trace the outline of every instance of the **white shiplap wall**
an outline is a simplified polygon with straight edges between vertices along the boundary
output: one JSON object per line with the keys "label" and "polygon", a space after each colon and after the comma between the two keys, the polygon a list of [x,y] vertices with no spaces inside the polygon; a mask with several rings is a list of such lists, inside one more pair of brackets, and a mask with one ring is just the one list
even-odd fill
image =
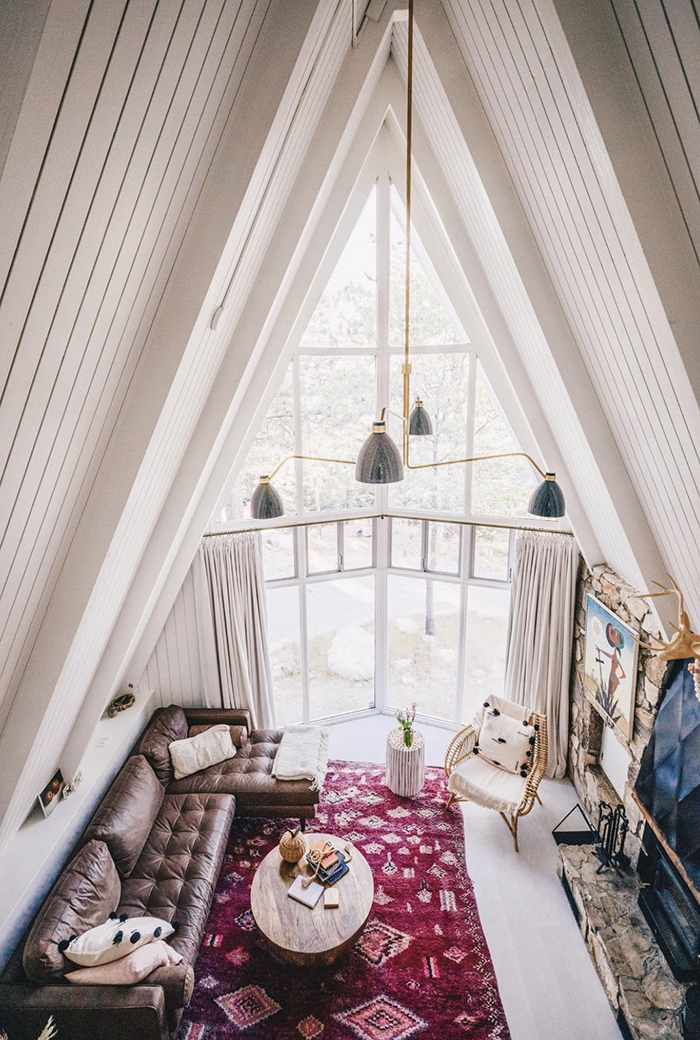
{"label": "white shiplap wall", "polygon": [[[680,580],[695,618],[700,616],[700,559],[695,548],[700,530],[700,411],[670,326],[597,126],[586,100],[550,0],[444,0],[444,7],[486,111],[611,430],[668,570]],[[639,6],[648,11],[661,5],[650,2]]]}
{"label": "white shiplap wall", "polygon": [[700,12],[694,0],[609,0],[616,19],[678,203],[699,265],[700,255]]}
{"label": "white shiplap wall", "polygon": [[206,703],[201,678],[199,649],[197,637],[198,624],[191,569],[176,599],[163,631],[157,643],[145,672],[137,684],[153,691],[153,707],[178,704],[184,707],[202,706]]}
{"label": "white shiplap wall", "polygon": [[[22,724],[18,710],[8,717],[13,733],[1,736],[8,751],[0,772],[19,777],[14,787],[0,791],[0,805],[8,805],[0,833],[6,844],[22,820],[35,789],[40,766],[35,753],[39,746],[55,759],[71,733],[111,633],[210,392],[246,296],[246,286],[252,285],[268,248],[349,43],[347,6],[332,0],[323,0],[304,11],[304,18],[293,17],[302,46],[281,99],[273,106],[261,107],[262,124],[270,111],[274,121],[255,166],[254,178],[239,211],[214,278],[182,354],[171,385],[161,378],[157,419],[147,442],[140,445],[138,472],[125,492],[113,536],[88,585],[74,546],[71,552],[72,572],[77,565],[77,595],[73,592],[71,605],[74,615],[83,595],[87,601],[65,655],[54,663],[46,660],[42,647],[36,642],[23,681],[34,689],[33,716],[44,710],[28,753],[22,746],[28,739],[26,728],[20,743],[10,738]],[[159,375],[156,347],[170,317],[161,307],[146,357],[147,381],[141,371],[130,397],[136,423],[149,403],[148,385]],[[214,301],[231,279],[224,316],[214,331],[209,325]],[[101,495],[93,495],[88,507],[97,517],[114,496],[103,480]],[[41,640],[49,645],[63,623],[59,611],[55,609],[53,625],[40,631]],[[109,695],[97,689],[90,702],[90,717],[96,721]],[[257,97],[254,83],[247,84],[247,91],[256,98],[256,107],[238,107],[244,118],[257,119]],[[107,458],[111,466],[119,465],[120,443],[112,443]],[[216,16],[212,2],[202,7],[200,24]],[[256,67],[273,71],[267,54],[259,52]],[[255,3],[252,10],[262,17],[264,5]],[[278,9],[278,20],[291,16],[284,8]],[[180,265],[179,277],[187,279],[186,265]],[[134,410],[134,402],[141,397],[145,405]],[[33,676],[40,678],[41,698]],[[179,302],[171,299],[171,311]]]}
{"label": "white shiplap wall", "polygon": [[0,321],[2,405],[0,409],[0,726],[6,717],[26,660],[144,343],[268,5],[250,0],[142,0],[138,3],[94,3],[54,0],[0,184],[0,285]]}

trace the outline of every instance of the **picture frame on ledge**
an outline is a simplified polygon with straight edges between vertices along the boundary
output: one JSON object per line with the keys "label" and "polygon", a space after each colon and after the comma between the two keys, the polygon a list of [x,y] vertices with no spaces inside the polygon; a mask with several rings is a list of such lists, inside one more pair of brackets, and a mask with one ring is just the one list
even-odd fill
{"label": "picture frame on ledge", "polygon": [[607,723],[615,728],[625,743],[631,742],[634,726],[635,697],[637,681],[638,635],[623,621],[593,595],[588,594],[586,608],[585,650],[584,665],[584,685],[588,698]]}
{"label": "picture frame on ledge", "polygon": [[45,817],[50,816],[61,797],[65,784],[60,768],[58,768],[38,796],[38,801]]}

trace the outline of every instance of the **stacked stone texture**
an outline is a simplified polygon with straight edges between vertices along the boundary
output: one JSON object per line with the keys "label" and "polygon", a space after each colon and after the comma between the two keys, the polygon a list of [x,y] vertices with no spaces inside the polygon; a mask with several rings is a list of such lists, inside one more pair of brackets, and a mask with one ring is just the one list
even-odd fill
{"label": "stacked stone texture", "polygon": [[[584,667],[587,594],[592,594],[611,610],[647,643],[649,636],[660,637],[659,626],[649,602],[639,597],[639,592],[606,566],[601,564],[590,571],[582,561],[578,580],[570,693],[570,727],[568,757],[568,773],[593,824],[597,823],[598,805],[601,800],[616,805],[621,800],[598,763],[604,723],[602,718],[586,696],[584,685]],[[644,820],[631,796],[638,773],[642,756],[649,739],[659,699],[660,689],[667,665],[648,650],[639,647],[634,726],[631,743],[625,745],[632,758],[622,800],[630,821],[630,831],[625,850],[636,864]]]}

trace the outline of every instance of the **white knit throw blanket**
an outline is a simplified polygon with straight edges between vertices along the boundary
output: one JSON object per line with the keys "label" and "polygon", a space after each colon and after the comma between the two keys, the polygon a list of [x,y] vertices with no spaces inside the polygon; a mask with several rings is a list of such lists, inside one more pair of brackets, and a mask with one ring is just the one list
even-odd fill
{"label": "white knit throw blanket", "polygon": [[329,734],[327,729],[308,725],[286,726],[272,769],[272,774],[277,780],[288,781],[307,779],[312,781],[311,790],[320,790],[324,781],[327,769]]}

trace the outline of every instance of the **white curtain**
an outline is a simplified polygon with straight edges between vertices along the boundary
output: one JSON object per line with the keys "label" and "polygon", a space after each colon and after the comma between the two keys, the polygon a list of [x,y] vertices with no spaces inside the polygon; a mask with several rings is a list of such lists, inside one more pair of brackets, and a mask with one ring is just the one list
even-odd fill
{"label": "white curtain", "polygon": [[275,727],[274,707],[268,646],[267,623],[260,535],[256,531],[208,537],[201,542],[193,567],[201,675],[206,703],[210,707],[233,707],[250,709],[254,727]]}
{"label": "white curtain", "polygon": [[569,717],[569,685],[573,640],[576,583],[579,557],[576,542],[571,536],[522,532],[517,539],[512,583],[506,666],[505,696],[511,701],[525,705],[548,716],[549,758],[547,775],[560,778],[566,771]]}

